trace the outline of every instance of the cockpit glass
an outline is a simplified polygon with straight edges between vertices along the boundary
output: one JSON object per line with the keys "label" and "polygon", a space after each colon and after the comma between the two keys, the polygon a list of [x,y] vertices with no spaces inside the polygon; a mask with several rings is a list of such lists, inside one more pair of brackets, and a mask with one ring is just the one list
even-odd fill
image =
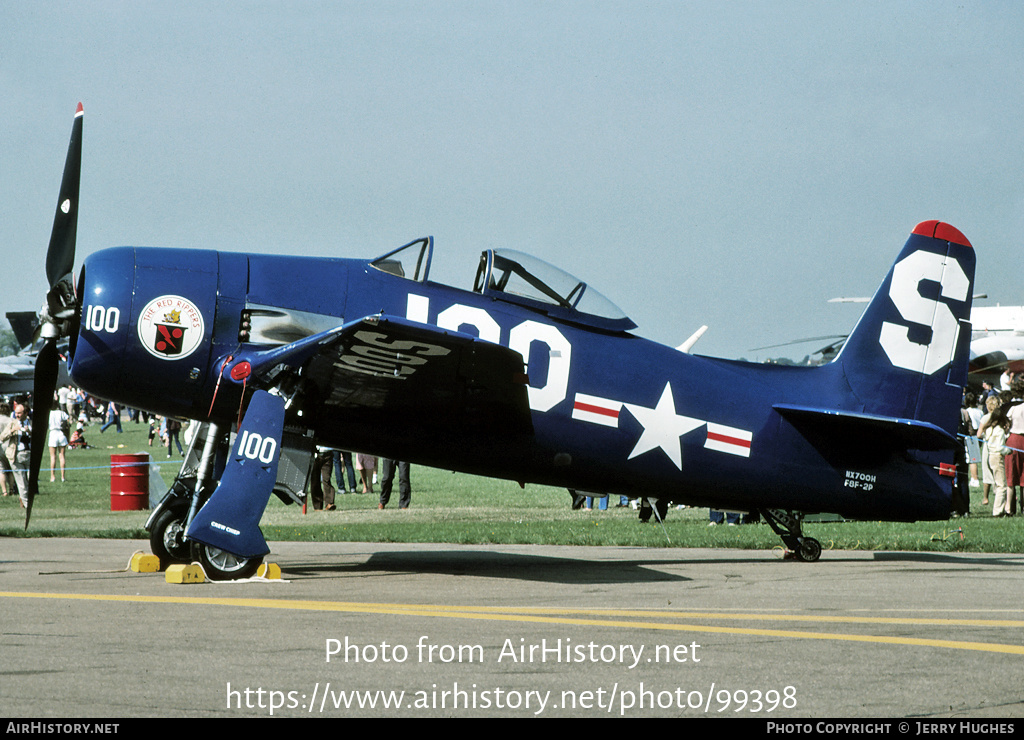
{"label": "cockpit glass", "polygon": [[[483,251],[473,287],[474,292],[541,312],[552,318],[608,331],[629,331],[637,326],[616,305],[590,286],[568,273],[540,259],[518,251],[501,249]],[[423,283],[427,282],[433,247],[433,237],[426,237],[409,243],[369,262],[373,268],[398,277]]]}
{"label": "cockpit glass", "polygon": [[414,241],[378,258],[369,264],[377,269],[401,277],[420,282],[426,282],[432,253],[432,238],[428,237]]}
{"label": "cockpit glass", "polygon": [[[483,255],[475,289],[479,292],[499,292],[509,296],[517,296],[559,307],[566,310],[614,320],[628,318],[617,306],[593,288],[566,272],[530,255],[512,250],[494,250]],[[490,255],[490,273],[487,273],[487,256]]]}

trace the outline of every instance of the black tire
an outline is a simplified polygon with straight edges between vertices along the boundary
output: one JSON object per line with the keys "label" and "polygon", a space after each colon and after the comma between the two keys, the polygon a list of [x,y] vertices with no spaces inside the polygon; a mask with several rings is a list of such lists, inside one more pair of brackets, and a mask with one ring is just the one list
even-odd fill
{"label": "black tire", "polygon": [[801,542],[797,552],[797,557],[803,562],[816,562],[820,557],[822,550],[820,542],[813,538],[804,538]]}
{"label": "black tire", "polygon": [[208,578],[215,581],[238,580],[250,578],[255,575],[264,558],[262,556],[251,558],[242,558],[221,549],[201,543],[193,542],[191,550],[193,559],[201,564]]}
{"label": "black tire", "polygon": [[185,527],[184,525],[187,514],[187,508],[180,506],[165,509],[156,519],[150,533],[151,552],[159,558],[163,569],[172,564],[191,562],[191,550],[190,543],[184,540]]}

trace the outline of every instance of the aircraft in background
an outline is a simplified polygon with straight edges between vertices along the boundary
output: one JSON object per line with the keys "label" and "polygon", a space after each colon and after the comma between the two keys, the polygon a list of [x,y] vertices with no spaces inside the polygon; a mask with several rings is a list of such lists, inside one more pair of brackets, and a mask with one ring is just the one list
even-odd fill
{"label": "aircraft in background", "polygon": [[974,307],[971,316],[973,332],[972,336],[969,369],[970,377],[980,382],[985,379],[998,388],[1000,375],[1007,370],[1017,373],[1024,372],[1024,306],[995,306],[993,307]]}
{"label": "aircraft in background", "polygon": [[749,351],[756,352],[778,348],[804,344],[812,342],[816,343],[827,340],[832,340],[826,345],[805,356],[802,360],[794,361],[787,358],[774,358],[765,361],[769,363],[776,364],[807,366],[815,366],[831,362],[837,356],[848,336],[849,335],[831,335],[795,340],[783,343],[756,348]]}
{"label": "aircraft in background", "polygon": [[[34,333],[38,322],[37,315],[33,312],[10,312],[6,315],[21,349],[17,354],[0,357],[0,396],[11,396],[30,393],[33,389],[36,358],[40,346],[35,340]],[[71,383],[64,361],[58,365],[57,385],[62,386]],[[58,347],[58,354],[66,354],[67,341],[62,341]]]}
{"label": "aircraft in background", "polygon": [[[41,318],[45,342],[37,362],[35,397],[48,399],[56,382],[56,341],[69,338],[69,370],[75,384],[100,397],[200,424],[186,464],[148,523],[155,552],[165,558],[198,557],[212,578],[250,575],[269,550],[258,525],[271,494],[300,502],[315,445],[353,450],[435,467],[598,494],[623,495],[761,514],[800,561],[818,560],[822,545],[802,532],[803,514],[829,512],[852,518],[902,521],[947,519],[965,485],[958,463],[964,447],[956,437],[966,373],[975,250],[958,230],[937,220],[918,223],[853,333],[833,362],[817,367],[785,367],[711,358],[651,342],[632,333],[635,323],[587,283],[518,251],[484,250],[471,290],[430,281],[433,238],[420,238],[376,258],[321,258],[138,247],[116,247],[91,254],[73,280],[82,126],[82,106],[78,106],[46,263],[50,288]],[[30,489],[35,494],[46,426],[37,404]]]}

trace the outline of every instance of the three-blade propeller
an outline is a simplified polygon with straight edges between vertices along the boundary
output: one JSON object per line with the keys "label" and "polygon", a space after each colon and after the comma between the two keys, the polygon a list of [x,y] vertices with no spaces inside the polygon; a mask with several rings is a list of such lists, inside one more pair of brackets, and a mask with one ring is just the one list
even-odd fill
{"label": "three-blade propeller", "polygon": [[46,273],[49,286],[45,303],[40,312],[39,331],[45,342],[36,358],[33,386],[33,403],[30,464],[25,526],[28,527],[34,499],[38,491],[38,482],[43,452],[47,444],[48,420],[57,382],[60,359],[57,348],[57,341],[70,332],[70,328],[79,311],[73,276],[77,229],[82,147],[83,105],[79,103],[76,111],[46,259]]}

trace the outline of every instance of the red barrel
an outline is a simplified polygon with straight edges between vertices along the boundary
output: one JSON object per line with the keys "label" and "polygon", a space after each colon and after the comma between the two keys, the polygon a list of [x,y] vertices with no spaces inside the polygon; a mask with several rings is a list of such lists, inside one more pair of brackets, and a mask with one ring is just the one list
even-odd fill
{"label": "red barrel", "polygon": [[111,454],[111,511],[124,511],[145,510],[149,508],[149,453],[139,453],[137,454]]}

